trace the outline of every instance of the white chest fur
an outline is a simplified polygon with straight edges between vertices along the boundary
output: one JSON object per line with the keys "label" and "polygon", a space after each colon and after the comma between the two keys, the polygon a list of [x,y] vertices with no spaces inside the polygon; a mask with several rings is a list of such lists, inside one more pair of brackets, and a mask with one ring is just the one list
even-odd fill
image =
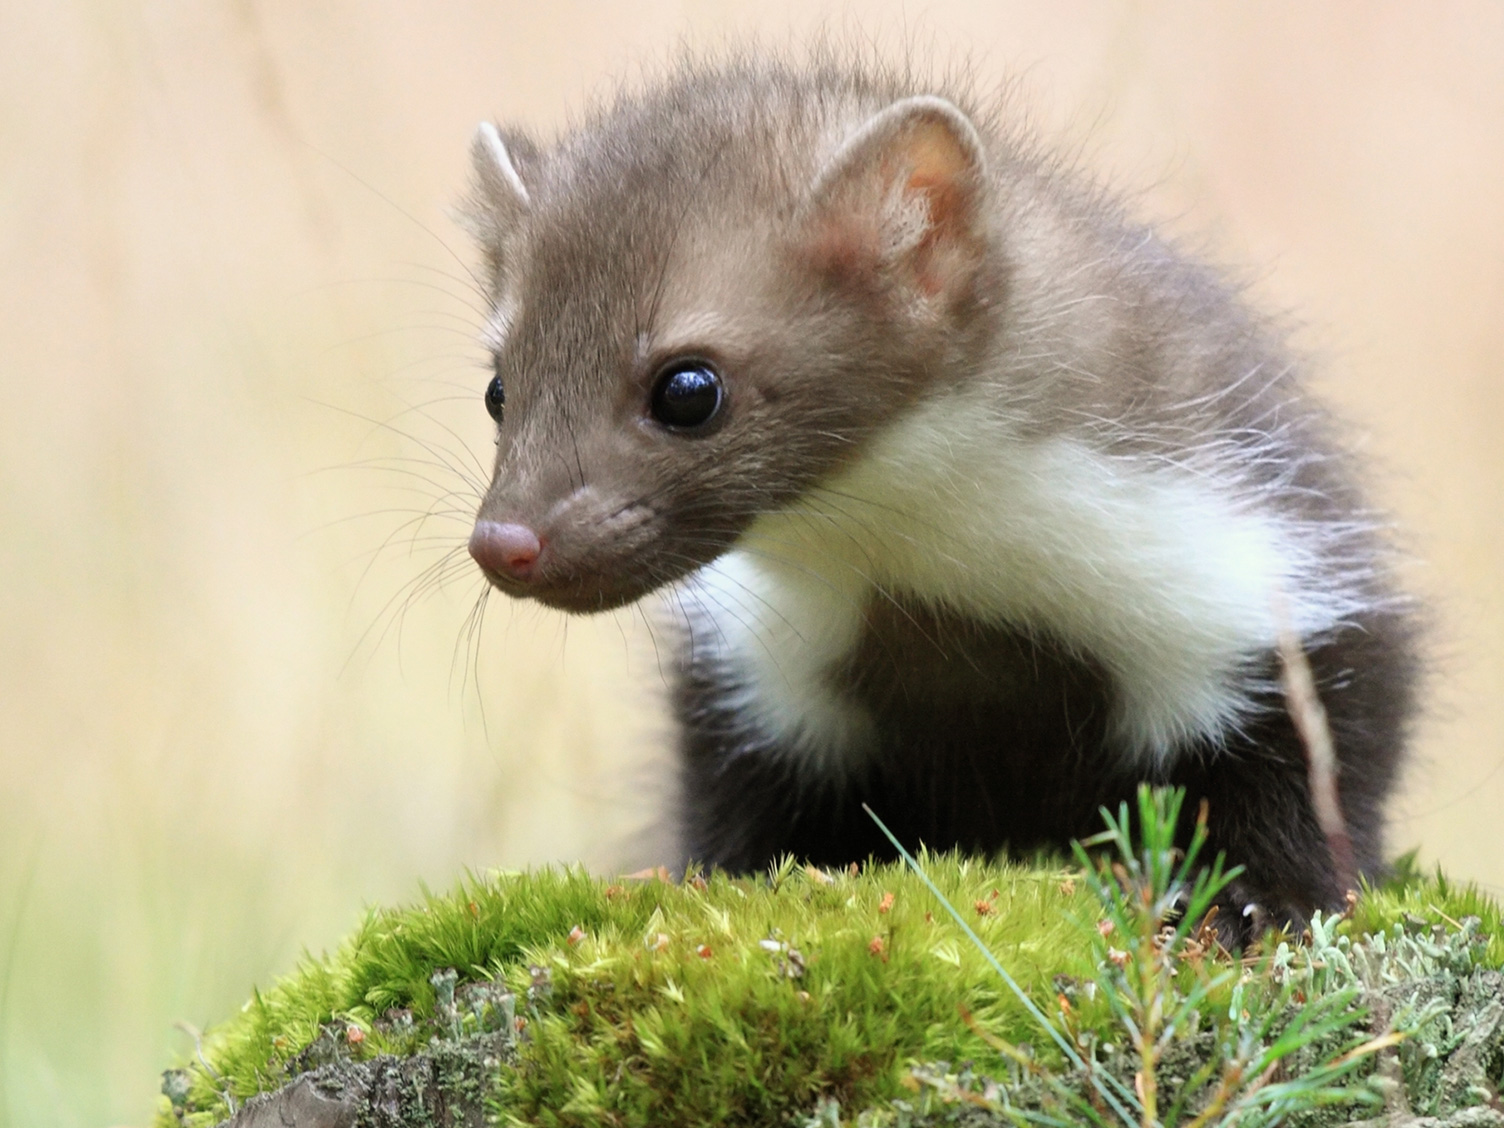
{"label": "white chest fur", "polygon": [[1167,461],[1104,455],[1069,437],[1022,442],[988,405],[988,389],[962,390],[933,398],[876,439],[857,463],[789,508],[760,518],[732,551],[698,574],[684,588],[696,646],[710,646],[744,694],[737,704],[759,727],[836,771],[860,749],[872,720],[833,688],[828,674],[859,643],[868,602],[898,592],[988,623],[1045,633],[1072,651],[1092,657],[1112,678],[1115,696],[1110,728],[1122,754],[1161,765],[1194,738],[1216,740],[1250,715],[1261,687],[1250,667],[1275,644],[1279,603],[1303,638],[1328,630],[1358,610],[1358,598],[1322,558],[1323,530],[1281,515],[1215,473]]}

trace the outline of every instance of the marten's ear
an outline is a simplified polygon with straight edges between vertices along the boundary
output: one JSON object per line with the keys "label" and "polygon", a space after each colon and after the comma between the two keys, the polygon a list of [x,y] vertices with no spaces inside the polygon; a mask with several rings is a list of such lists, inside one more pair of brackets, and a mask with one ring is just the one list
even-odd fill
{"label": "marten's ear", "polygon": [[985,251],[986,236],[982,198],[986,186],[984,146],[973,124],[953,103],[933,95],[902,99],[879,112],[849,136],[816,178],[800,211],[803,246],[818,269],[865,287],[889,279],[906,285],[925,298],[955,297],[972,279]]}
{"label": "marten's ear", "polygon": [[[471,147],[474,190],[464,209],[465,218],[484,237],[494,240],[504,237],[526,212],[530,204],[529,192],[520,175],[512,152],[493,123],[485,121],[476,128]],[[532,151],[524,140],[514,138],[513,145],[523,157]]]}

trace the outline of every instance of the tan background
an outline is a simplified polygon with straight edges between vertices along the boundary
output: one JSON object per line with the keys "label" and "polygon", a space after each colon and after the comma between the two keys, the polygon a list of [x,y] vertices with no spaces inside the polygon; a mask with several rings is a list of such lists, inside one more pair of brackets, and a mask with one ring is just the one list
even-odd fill
{"label": "tan background", "polygon": [[444,572],[474,500],[461,470],[490,454],[468,249],[444,212],[463,182],[470,129],[485,114],[552,130],[601,85],[661,59],[675,42],[708,45],[753,30],[797,42],[823,22],[923,56],[972,56],[989,80],[1020,73],[1041,126],[1141,196],[1140,210],[1251,273],[1258,301],[1295,312],[1363,446],[1385,465],[1380,493],[1397,514],[1437,619],[1437,690],[1393,839],[1463,876],[1504,887],[1504,737],[1500,431],[1504,413],[1504,5],[1477,4],[1007,3],[529,3],[0,3],[0,641],[0,1125],[144,1123],[159,1069],[191,1044],[172,1022],[210,1023],[298,957],[336,941],[363,904],[449,883],[462,869],[579,858],[605,869],[652,855],[651,816],[664,791],[653,645],[637,615],[569,623],[493,601],[478,635],[465,626],[480,584],[461,556]]}

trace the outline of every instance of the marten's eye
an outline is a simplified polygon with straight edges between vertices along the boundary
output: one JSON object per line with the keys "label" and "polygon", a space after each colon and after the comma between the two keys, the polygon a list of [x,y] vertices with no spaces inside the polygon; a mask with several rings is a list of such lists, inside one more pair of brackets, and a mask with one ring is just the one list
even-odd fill
{"label": "marten's eye", "polygon": [[503,382],[500,374],[495,374],[487,387],[484,396],[486,409],[495,422],[499,425],[503,420],[505,399]]}
{"label": "marten's eye", "polygon": [[723,406],[724,394],[720,377],[708,363],[702,360],[681,360],[672,363],[662,371],[655,381],[651,394],[650,407],[653,418],[667,427],[688,430],[702,427],[712,420]]}

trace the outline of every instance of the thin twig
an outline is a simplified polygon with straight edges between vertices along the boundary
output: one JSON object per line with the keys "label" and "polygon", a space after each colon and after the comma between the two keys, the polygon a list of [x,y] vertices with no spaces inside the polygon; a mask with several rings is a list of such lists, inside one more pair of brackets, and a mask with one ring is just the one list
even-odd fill
{"label": "thin twig", "polygon": [[1281,662],[1281,679],[1288,711],[1306,752],[1310,795],[1317,822],[1326,839],[1340,890],[1344,892],[1358,888],[1358,874],[1352,840],[1341,808],[1338,791],[1338,767],[1327,714],[1320,700],[1312,671],[1303,646],[1291,627],[1283,597],[1277,593],[1274,600],[1274,610],[1278,634],[1277,646]]}

